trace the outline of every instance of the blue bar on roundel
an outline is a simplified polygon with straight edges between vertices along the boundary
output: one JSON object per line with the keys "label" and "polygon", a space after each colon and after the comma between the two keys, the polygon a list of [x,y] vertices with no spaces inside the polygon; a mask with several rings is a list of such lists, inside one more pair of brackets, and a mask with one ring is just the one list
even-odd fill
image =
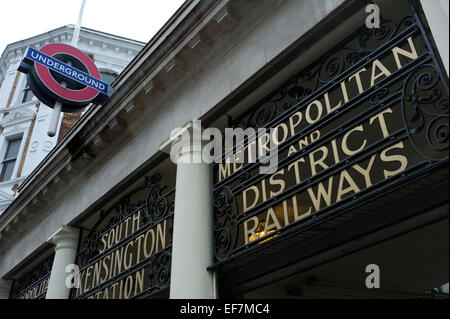
{"label": "blue bar on roundel", "polygon": [[74,68],[58,60],[39,51],[29,47],[26,53],[26,58],[40,64],[73,80],[77,82],[95,89],[105,94],[109,93],[108,92],[108,84],[105,83],[99,80],[80,70]]}

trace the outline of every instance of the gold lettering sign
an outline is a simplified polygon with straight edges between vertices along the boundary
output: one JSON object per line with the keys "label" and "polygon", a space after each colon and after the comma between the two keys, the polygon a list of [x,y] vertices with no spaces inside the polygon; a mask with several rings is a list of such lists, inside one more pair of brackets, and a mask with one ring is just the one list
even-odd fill
{"label": "gold lettering sign", "polygon": [[44,295],[47,291],[49,278],[46,278],[30,289],[15,298],[18,299],[34,299],[39,298],[39,297]]}
{"label": "gold lettering sign", "polygon": [[[80,272],[80,288],[76,289],[75,297],[83,294],[107,282],[153,255],[166,248],[168,241],[168,225],[166,220],[160,223],[144,232],[140,232],[136,238],[131,239],[131,235],[135,234],[139,229],[139,217],[142,211],[138,211],[130,217],[107,233],[102,238],[102,247],[100,254],[125,239],[125,243],[120,243],[120,248],[116,248],[97,261]],[[129,298],[143,292],[143,271],[138,271],[132,275],[128,276],[124,282],[114,283],[95,294],[98,298],[101,296],[115,298]],[[127,222],[133,219],[136,223],[136,228],[132,227],[128,228],[129,233],[125,232]],[[117,291],[116,295],[116,288],[122,288]],[[130,289],[130,295],[126,292]],[[110,242],[109,238],[114,238]],[[134,286],[134,290],[130,288]]]}
{"label": "gold lettering sign", "polygon": [[[239,151],[245,159],[243,163],[236,164],[237,153],[227,157],[215,167],[215,237],[216,259],[222,260],[233,254],[279,238],[285,234],[331,219],[376,198],[390,189],[396,189],[423,170],[439,167],[448,160],[448,84],[442,76],[440,66],[435,64],[422,33],[415,23],[407,23],[389,35],[393,40],[381,42],[382,37],[364,34],[350,40],[339,49],[297,75],[295,84],[289,82],[235,120],[243,126],[258,128],[267,125],[275,129],[265,139],[271,139],[278,147],[278,167],[275,173],[267,175],[259,174],[260,163],[252,161],[255,157],[251,149],[262,150],[255,155],[268,151],[266,146],[260,146],[259,138],[250,141]],[[378,43],[370,49],[357,51],[349,49],[355,42],[360,49],[367,42]]]}
{"label": "gold lettering sign", "polygon": [[[92,232],[85,238],[88,245],[81,250],[78,259],[81,264],[79,286],[73,292],[73,298],[108,299],[127,299],[156,293],[162,289],[166,289],[169,284],[171,233],[174,202],[174,189],[162,195],[162,190],[166,187],[146,181],[146,187],[130,192],[126,200],[121,202],[111,210],[111,222],[104,224],[106,213],[103,217],[104,227],[99,231]],[[139,200],[135,206],[129,203],[130,198],[147,198],[143,200]],[[126,209],[129,213],[123,213]],[[121,212],[118,216],[116,212]]]}
{"label": "gold lettering sign", "polygon": [[[404,41],[407,45],[407,49],[395,46],[385,55],[383,60],[386,64],[395,60],[395,68],[388,70],[386,66],[378,59],[374,60],[367,69],[364,67],[353,73],[338,85],[325,92],[320,98],[308,103],[306,107],[303,111],[297,111],[287,118],[286,123],[281,123],[275,127],[273,137],[268,133],[276,145],[280,145],[289,138],[309,127],[321,119],[337,110],[353,96],[349,94],[349,89],[352,85],[356,86],[357,90],[353,95],[361,95],[376,84],[376,82],[384,78],[389,77],[392,73],[401,69],[402,65],[400,61],[400,57],[404,57],[410,60],[416,60],[418,55],[411,36]],[[237,164],[236,159],[240,157],[235,154],[226,158],[224,163],[219,163],[218,169],[217,180],[219,182],[240,170],[244,166],[241,164]],[[290,147],[289,156],[299,150],[317,140],[323,132],[320,130],[315,130],[310,134],[299,140]],[[247,145],[243,150],[246,156],[246,161],[249,162],[251,158],[251,148]],[[260,155],[269,150],[265,144],[259,153],[256,155]],[[333,98],[333,102],[329,101]]]}
{"label": "gold lettering sign", "polygon": [[50,274],[54,258],[54,252],[49,257],[47,252],[47,257],[41,261],[36,264],[31,270],[25,271],[21,278],[14,281],[12,286],[11,297],[13,299],[41,299],[45,297],[47,291]]}

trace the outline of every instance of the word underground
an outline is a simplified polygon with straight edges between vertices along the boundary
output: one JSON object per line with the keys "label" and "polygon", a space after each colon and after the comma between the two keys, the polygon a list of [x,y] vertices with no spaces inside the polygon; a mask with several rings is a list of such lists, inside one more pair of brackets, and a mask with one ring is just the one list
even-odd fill
{"label": "word underground", "polygon": [[78,82],[81,84],[91,87],[106,94],[108,93],[108,85],[105,83],[91,76],[60,61],[39,51],[32,48],[28,48],[26,55],[26,57],[52,70],[61,74],[69,77],[69,78]]}

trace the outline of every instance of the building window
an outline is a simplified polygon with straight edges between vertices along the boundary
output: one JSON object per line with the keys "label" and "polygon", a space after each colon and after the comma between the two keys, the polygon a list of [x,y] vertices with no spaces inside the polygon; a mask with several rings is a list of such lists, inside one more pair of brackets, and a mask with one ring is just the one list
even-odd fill
{"label": "building window", "polygon": [[33,97],[34,96],[27,82],[23,91],[22,102],[23,103],[30,102]]}
{"label": "building window", "polygon": [[11,139],[7,141],[7,145],[6,150],[4,157],[2,161],[2,167],[0,175],[0,182],[6,181],[11,179],[14,170],[22,139],[22,136],[17,138]]}

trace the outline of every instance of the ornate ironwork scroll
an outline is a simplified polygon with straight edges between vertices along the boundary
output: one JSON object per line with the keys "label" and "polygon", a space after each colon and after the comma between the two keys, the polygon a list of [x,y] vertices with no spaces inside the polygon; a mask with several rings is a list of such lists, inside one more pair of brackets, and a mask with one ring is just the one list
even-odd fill
{"label": "ornate ironwork scroll", "polygon": [[[331,224],[330,229],[373,212],[368,208],[374,200],[382,198],[387,203],[427,187],[425,182],[417,184],[415,191],[409,188],[420,176],[429,176],[433,183],[444,182],[448,177],[443,171],[448,163],[449,134],[448,125],[448,81],[437,59],[421,21],[413,8],[402,17],[391,20],[383,19],[380,29],[372,30],[362,26],[339,44],[239,116],[231,121],[236,128],[277,128],[281,134],[270,136],[278,141],[278,167],[276,173],[268,175],[259,174],[259,169],[263,164],[258,161],[236,164],[231,156],[214,166],[214,225],[216,266],[282,241],[295,235],[306,240],[324,232],[317,230]],[[247,152],[251,141],[247,141],[243,153]],[[408,187],[408,192],[393,192]]]}
{"label": "ornate ironwork scroll", "polygon": [[402,107],[404,124],[407,128],[408,136],[417,153],[421,154],[424,158],[431,161],[443,159],[448,155],[445,151],[449,148],[449,135],[448,94],[442,85],[440,75],[440,71],[436,65],[430,63],[422,65],[409,75],[404,84]]}
{"label": "ornate ironwork scroll", "polygon": [[52,266],[54,258],[54,253],[46,258],[19,280],[14,280],[11,296],[12,299],[41,299],[45,298]]}
{"label": "ornate ironwork scroll", "polygon": [[144,184],[130,192],[109,209],[100,213],[100,217],[90,232],[86,235],[83,246],[77,255],[77,262],[80,268],[80,287],[72,290],[72,298],[114,299],[147,298],[157,297],[168,291],[170,284],[170,270],[173,216],[175,190],[166,190],[167,186],[160,184],[161,176],[156,174],[146,178]]}
{"label": "ornate ironwork scroll", "polygon": [[261,127],[271,127],[274,122],[281,115],[296,106],[302,101],[325,85],[333,81],[344,72],[350,69],[366,58],[370,54],[381,49],[387,45],[406,29],[411,27],[414,22],[414,18],[410,15],[397,22],[384,19],[380,24],[380,28],[374,29],[368,29],[364,26],[362,26],[338,45],[309,66],[294,75],[273,92],[262,99],[241,115],[231,121],[233,126],[245,128],[250,127],[256,128]]}

